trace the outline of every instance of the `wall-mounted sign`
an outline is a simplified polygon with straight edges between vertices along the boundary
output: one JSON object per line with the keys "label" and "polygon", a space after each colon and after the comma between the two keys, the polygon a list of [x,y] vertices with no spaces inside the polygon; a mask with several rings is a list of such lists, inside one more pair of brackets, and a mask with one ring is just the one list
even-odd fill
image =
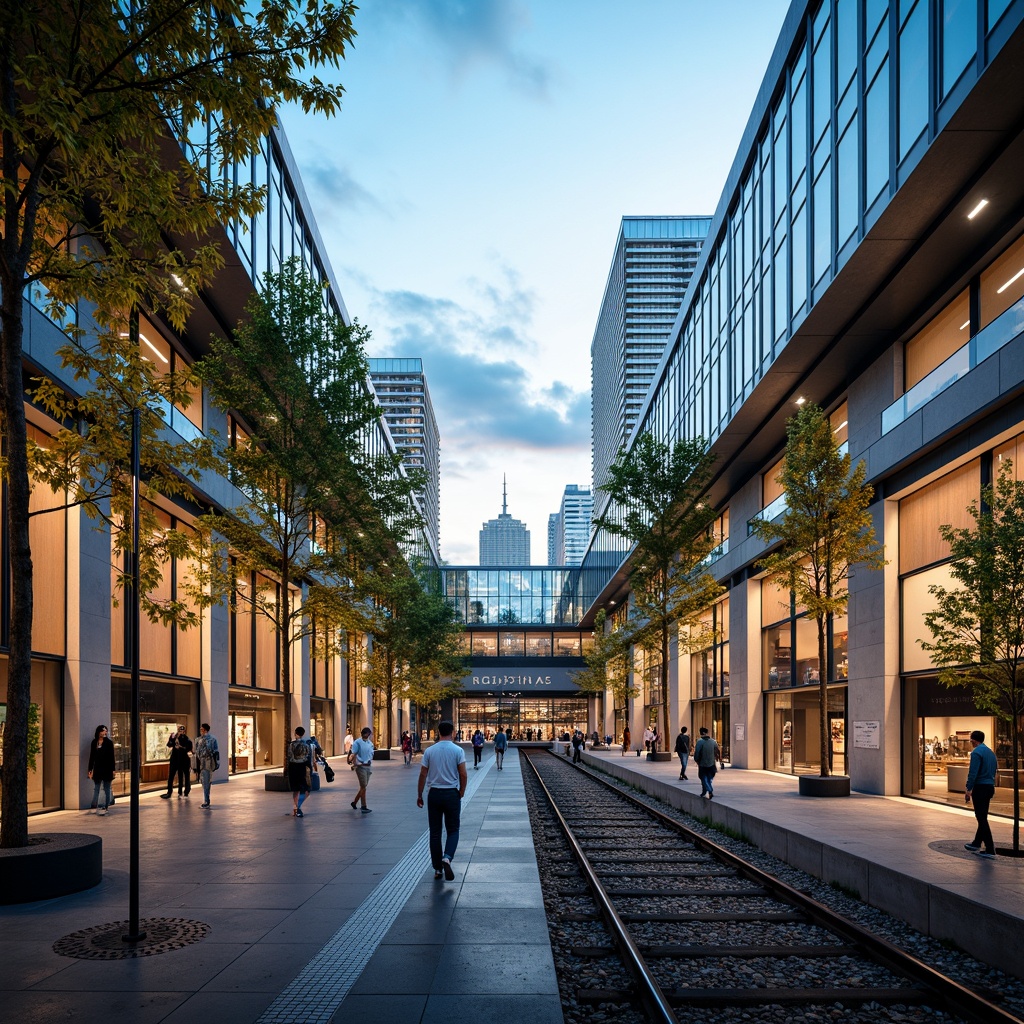
{"label": "wall-mounted sign", "polygon": [[742,723],[735,723],[735,738],[737,742],[743,742],[745,735],[745,725]]}
{"label": "wall-mounted sign", "polygon": [[574,670],[563,667],[554,667],[520,662],[506,665],[480,667],[463,677],[462,686],[465,694],[493,692],[518,692],[523,695],[539,693],[549,694],[574,694],[579,692],[579,688],[571,679]]}
{"label": "wall-mounted sign", "polygon": [[855,721],[853,724],[854,748],[871,749],[879,749],[880,743],[880,721]]}

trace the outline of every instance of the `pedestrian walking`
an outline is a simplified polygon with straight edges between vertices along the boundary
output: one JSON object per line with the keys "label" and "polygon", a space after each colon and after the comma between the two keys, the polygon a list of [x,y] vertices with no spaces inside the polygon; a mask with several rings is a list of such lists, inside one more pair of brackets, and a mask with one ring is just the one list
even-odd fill
{"label": "pedestrian walking", "polygon": [[700,727],[700,737],[694,749],[693,758],[698,767],[698,774],[702,787],[700,795],[702,799],[706,796],[709,800],[713,798],[713,779],[716,773],[716,763],[721,763],[722,757],[720,749],[716,740],[709,736],[707,728]]}
{"label": "pedestrian walking", "polygon": [[343,752],[346,756],[350,753],[354,738],[349,726],[343,741]]}
{"label": "pedestrian walking", "polygon": [[311,790],[313,765],[311,747],[304,738],[305,732],[303,727],[299,726],[294,729],[294,738],[288,746],[287,774],[293,801],[293,817],[304,817],[302,806]]}
{"label": "pedestrian walking", "polygon": [[183,796],[188,797],[191,787],[191,757],[193,746],[191,739],[186,735],[186,725],[179,725],[177,731],[171,733],[166,745],[171,751],[169,759],[167,792],[160,796],[167,800],[171,797],[176,778],[179,798]]}
{"label": "pedestrian walking", "polygon": [[402,733],[400,744],[405,766],[410,768],[412,760],[412,739],[408,730]]}
{"label": "pedestrian walking", "polygon": [[652,735],[650,749],[651,756],[656,753],[662,737],[656,724],[652,729]]}
{"label": "pedestrian walking", "polygon": [[498,771],[503,770],[503,758],[508,746],[508,738],[504,729],[499,728],[498,732],[495,737],[494,743],[496,766]]}
{"label": "pedestrian walking", "polygon": [[651,744],[654,737],[654,732],[649,725],[644,729],[643,737],[645,748],[648,753],[651,751]]}
{"label": "pedestrian walking", "polygon": [[[115,756],[114,745],[109,738],[106,725],[100,725],[95,728],[94,738],[91,742],[87,771],[87,776],[93,781],[94,789],[90,811],[101,816],[106,815],[108,807],[112,802],[111,786],[115,773]],[[103,798],[100,804],[101,789]]]}
{"label": "pedestrian walking", "polygon": [[210,732],[210,725],[203,722],[200,726],[200,734],[194,742],[194,751],[198,767],[200,780],[204,796],[204,801],[200,806],[208,809],[211,805],[211,793],[212,773],[219,769],[219,748],[217,740]]}
{"label": "pedestrian walking", "polygon": [[[457,850],[460,828],[461,802],[468,784],[464,749],[452,742],[453,724],[445,720],[438,726],[439,740],[424,752],[417,790],[417,807],[424,807],[423,790],[428,787],[427,805],[430,855],[435,879],[455,880],[451,864]],[[442,824],[445,832],[443,853],[441,841]]]}
{"label": "pedestrian walking", "polygon": [[631,734],[628,726],[625,726],[623,730],[622,752],[622,756],[626,755],[630,748],[631,742]]}
{"label": "pedestrian walking", "polygon": [[686,770],[690,754],[690,738],[688,734],[687,726],[683,725],[675,742],[675,752],[679,757],[681,765],[680,776],[680,780],[687,780]]}
{"label": "pedestrian walking", "polygon": [[478,770],[481,759],[484,742],[484,736],[478,728],[474,733],[471,740],[473,749],[474,762],[473,766],[474,770]]}
{"label": "pedestrian walking", "polygon": [[374,755],[374,746],[371,740],[372,730],[368,727],[364,727],[361,731],[360,738],[353,742],[350,755],[353,760],[353,765],[359,785],[357,793],[350,806],[354,809],[361,803],[361,813],[370,813],[371,809],[366,806],[366,790],[372,774],[372,763]]}
{"label": "pedestrian walking", "polygon": [[984,743],[985,735],[983,731],[975,730],[970,735],[971,750],[964,802],[973,804],[977,825],[974,841],[965,845],[965,849],[987,859],[995,859],[995,847],[988,819],[989,806],[994,794],[998,764],[995,753]]}

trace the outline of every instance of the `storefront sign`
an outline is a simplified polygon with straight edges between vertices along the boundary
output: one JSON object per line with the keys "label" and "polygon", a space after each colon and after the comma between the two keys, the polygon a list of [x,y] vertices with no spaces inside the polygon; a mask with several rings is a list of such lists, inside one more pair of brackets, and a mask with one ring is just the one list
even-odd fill
{"label": "storefront sign", "polygon": [[853,725],[854,739],[854,747],[864,749],[879,749],[880,743],[880,721],[855,721]]}
{"label": "storefront sign", "polygon": [[975,705],[970,688],[960,685],[949,687],[942,685],[935,679],[926,679],[917,680],[917,714],[921,717],[968,717],[982,714]]}
{"label": "storefront sign", "polygon": [[518,691],[523,693],[574,694],[579,692],[579,688],[571,679],[574,670],[560,667],[515,664],[507,666],[490,666],[476,669],[462,679],[462,686],[466,694],[501,691],[505,692]]}

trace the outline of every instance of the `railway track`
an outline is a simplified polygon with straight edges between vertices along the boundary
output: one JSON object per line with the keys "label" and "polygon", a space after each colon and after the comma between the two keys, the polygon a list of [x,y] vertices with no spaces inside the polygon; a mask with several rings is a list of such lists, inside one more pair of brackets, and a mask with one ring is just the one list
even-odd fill
{"label": "railway track", "polygon": [[581,1006],[634,1006],[650,1021],[677,1022],[684,1009],[705,1016],[709,1008],[740,1020],[893,1020],[914,1009],[932,1019],[963,1020],[978,1024],[1021,1024],[1021,1019],[917,959],[608,782],[595,773],[549,753],[520,753],[533,771],[523,773],[539,808],[548,808],[543,830],[557,830],[570,855],[548,865],[545,899],[562,908],[561,921],[582,924],[599,918],[605,929],[595,942],[592,929],[582,929],[571,951],[575,959],[614,964],[600,973],[613,979],[609,987],[581,987],[574,995]]}

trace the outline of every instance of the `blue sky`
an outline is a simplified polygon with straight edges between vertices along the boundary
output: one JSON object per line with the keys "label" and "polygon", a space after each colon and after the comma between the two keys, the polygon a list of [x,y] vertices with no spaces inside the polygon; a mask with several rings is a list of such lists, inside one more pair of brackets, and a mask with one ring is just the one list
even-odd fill
{"label": "blue sky", "polygon": [[590,483],[590,344],[622,215],[713,214],[787,9],[789,0],[545,0],[367,0],[356,16],[357,42],[336,76],[348,90],[341,116],[328,120],[288,109],[281,116],[348,309],[374,331],[369,356],[421,356],[441,432],[441,553],[451,564],[476,564],[481,523],[501,512],[502,475],[508,478],[509,512],[530,527],[534,564],[546,562],[547,517],[557,510],[565,483]]}

